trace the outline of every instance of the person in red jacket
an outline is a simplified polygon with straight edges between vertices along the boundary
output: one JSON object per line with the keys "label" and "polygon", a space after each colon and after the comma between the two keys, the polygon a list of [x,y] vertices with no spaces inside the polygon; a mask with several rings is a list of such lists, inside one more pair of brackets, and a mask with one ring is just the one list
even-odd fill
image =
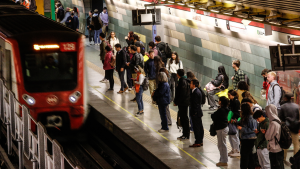
{"label": "person in red jacket", "polygon": [[106,46],[105,49],[106,54],[105,57],[104,61],[103,68],[105,71],[105,73],[108,79],[110,84],[110,89],[109,87],[108,91],[113,91],[114,85],[114,80],[113,76],[114,70],[114,66],[112,66],[112,63],[111,65],[113,55],[112,50],[110,46]]}
{"label": "person in red jacket", "polygon": [[270,86],[270,84],[267,79],[267,74],[272,70],[266,69],[264,69],[261,74],[264,78],[263,87],[264,90],[265,88],[266,92],[266,101],[268,98],[267,99],[268,96],[268,90]]}

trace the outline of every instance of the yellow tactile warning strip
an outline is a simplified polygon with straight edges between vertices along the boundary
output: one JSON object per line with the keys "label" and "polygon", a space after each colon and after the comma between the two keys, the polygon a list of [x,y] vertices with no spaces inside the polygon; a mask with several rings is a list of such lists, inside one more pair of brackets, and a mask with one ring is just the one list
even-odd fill
{"label": "yellow tactile warning strip", "polygon": [[[104,70],[91,62],[87,60],[86,59],[87,66],[91,68],[97,72],[101,74],[104,74],[105,72]],[[210,132],[208,130],[204,129],[204,135],[205,139],[207,139],[216,145],[217,145],[217,137],[214,137],[210,136]],[[143,101],[148,103],[154,107],[154,108],[158,109],[158,107],[157,106],[152,104],[152,101],[150,96],[146,94],[143,94]],[[171,109],[170,108],[170,112],[172,119],[176,120],[177,118],[177,112]],[[114,76],[115,83],[119,85],[120,85],[120,81],[118,77]],[[231,151],[231,146],[229,142],[227,142],[227,147],[228,151]],[[176,142],[177,143],[170,141],[171,142],[174,144],[179,144]],[[133,91],[130,91],[130,93],[135,94]],[[96,87],[94,87],[90,86],[93,88],[96,90]],[[140,120],[139,120],[139,121],[143,122]],[[101,94],[103,95],[102,92]],[[106,97],[105,94],[104,96]],[[123,109],[121,106],[120,107]]]}

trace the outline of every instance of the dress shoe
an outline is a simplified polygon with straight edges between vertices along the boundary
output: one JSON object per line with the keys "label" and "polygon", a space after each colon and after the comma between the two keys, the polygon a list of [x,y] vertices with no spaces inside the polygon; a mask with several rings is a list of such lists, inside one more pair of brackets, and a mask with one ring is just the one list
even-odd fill
{"label": "dress shoe", "polygon": [[123,92],[124,92],[129,89],[127,88],[129,87],[126,87]]}
{"label": "dress shoe", "polygon": [[226,163],[220,162],[215,165],[217,166],[228,166],[228,164]]}
{"label": "dress shoe", "polygon": [[121,94],[125,92],[120,90],[120,91],[116,93]]}
{"label": "dress shoe", "polygon": [[185,140],[189,139],[189,138],[185,136],[181,136],[176,139],[181,140]]}
{"label": "dress shoe", "polygon": [[191,147],[199,147],[203,146],[203,143],[199,144],[195,144],[188,146]]}

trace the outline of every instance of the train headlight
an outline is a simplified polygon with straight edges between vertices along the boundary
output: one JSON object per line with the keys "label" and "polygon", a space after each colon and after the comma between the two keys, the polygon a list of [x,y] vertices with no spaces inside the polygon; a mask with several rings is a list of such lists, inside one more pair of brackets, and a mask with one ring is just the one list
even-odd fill
{"label": "train headlight", "polygon": [[78,91],[75,92],[69,96],[69,101],[72,103],[76,103],[80,97],[81,95],[82,94]]}
{"label": "train headlight", "polygon": [[36,102],[34,98],[26,94],[25,93],[22,97],[27,104],[30,105],[34,105]]}

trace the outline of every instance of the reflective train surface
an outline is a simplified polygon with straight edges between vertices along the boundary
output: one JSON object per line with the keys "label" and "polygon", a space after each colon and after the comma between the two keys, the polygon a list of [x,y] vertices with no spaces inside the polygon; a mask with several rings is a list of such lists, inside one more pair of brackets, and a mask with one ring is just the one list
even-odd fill
{"label": "reflective train surface", "polygon": [[84,61],[84,36],[81,34],[43,16],[28,10],[23,6],[8,2],[0,2],[0,75],[6,86],[14,92],[15,96],[21,103],[26,105],[30,110],[31,115],[38,121],[41,121],[46,127],[64,129],[79,129],[82,125],[87,116],[87,90]]}

